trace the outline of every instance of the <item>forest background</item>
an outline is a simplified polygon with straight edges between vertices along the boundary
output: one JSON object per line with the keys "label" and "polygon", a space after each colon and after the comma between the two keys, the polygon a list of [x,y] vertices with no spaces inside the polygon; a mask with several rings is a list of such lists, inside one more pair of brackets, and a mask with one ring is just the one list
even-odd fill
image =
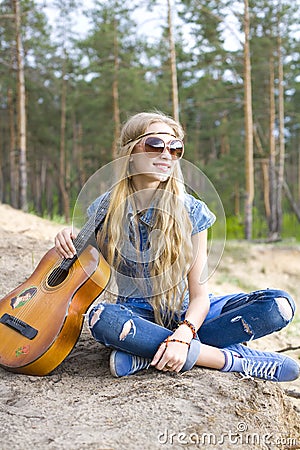
{"label": "forest background", "polygon": [[[0,201],[51,219],[60,217],[69,222],[76,198],[87,180],[97,169],[106,165],[116,154],[117,140],[121,125],[129,115],[140,111],[157,109],[179,118],[187,133],[185,158],[207,174],[220,196],[227,217],[227,237],[275,240],[288,237],[300,240],[300,130],[299,126],[300,80],[299,64],[300,48],[300,0],[212,0],[154,1],[116,0],[81,2],[74,0],[1,0],[0,9]],[[55,20],[48,14],[55,11]]]}

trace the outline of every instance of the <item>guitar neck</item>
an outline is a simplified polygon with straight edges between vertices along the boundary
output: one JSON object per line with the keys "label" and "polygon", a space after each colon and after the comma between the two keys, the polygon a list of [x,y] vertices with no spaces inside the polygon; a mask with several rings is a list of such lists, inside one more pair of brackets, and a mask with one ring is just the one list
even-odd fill
{"label": "guitar neck", "polygon": [[93,245],[96,249],[97,247],[95,232],[98,226],[103,220],[106,214],[110,199],[109,194],[101,203],[96,210],[91,216],[74,240],[74,244],[76,251],[76,255],[72,258],[64,259],[60,265],[60,269],[68,271],[72,265],[77,259],[81,252],[86,248],[88,244]]}
{"label": "guitar neck", "polygon": [[63,270],[68,271],[73,264],[77,259],[82,252],[87,246],[89,244],[96,246],[95,230],[96,228],[96,212],[89,219],[73,241],[76,251],[76,255],[72,258],[65,258],[60,265],[60,268]]}

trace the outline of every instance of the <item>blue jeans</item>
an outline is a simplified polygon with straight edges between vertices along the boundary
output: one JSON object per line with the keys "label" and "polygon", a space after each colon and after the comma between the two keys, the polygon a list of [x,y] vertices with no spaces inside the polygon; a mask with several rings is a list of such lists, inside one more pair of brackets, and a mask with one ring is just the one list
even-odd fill
{"label": "blue jeans", "polygon": [[[240,343],[261,337],[283,328],[292,320],[295,310],[295,303],[287,291],[268,289],[255,291],[248,294],[242,293],[216,297],[210,295],[210,310],[198,333],[199,340],[193,338],[186,363],[183,370],[187,370],[193,366],[197,359],[201,342],[215,347],[224,348],[230,345]],[[153,358],[159,346],[174,331],[154,323],[154,315],[152,310],[145,307],[145,303],[127,300],[125,303],[119,304],[100,303],[92,308],[89,317],[89,324],[92,335],[99,342],[107,346],[147,358]]]}

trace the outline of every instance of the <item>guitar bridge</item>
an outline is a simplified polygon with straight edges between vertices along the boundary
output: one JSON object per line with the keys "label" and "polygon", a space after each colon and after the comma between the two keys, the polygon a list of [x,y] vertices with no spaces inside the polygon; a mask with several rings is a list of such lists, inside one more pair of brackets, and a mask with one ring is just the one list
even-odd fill
{"label": "guitar bridge", "polygon": [[0,319],[0,323],[1,323],[13,329],[22,335],[26,337],[31,340],[34,339],[38,332],[38,330],[21,320],[9,314],[5,313]]}

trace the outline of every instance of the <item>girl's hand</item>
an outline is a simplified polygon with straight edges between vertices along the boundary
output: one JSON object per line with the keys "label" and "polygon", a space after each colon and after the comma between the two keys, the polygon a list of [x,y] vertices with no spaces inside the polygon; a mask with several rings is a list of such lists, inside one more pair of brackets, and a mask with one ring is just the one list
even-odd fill
{"label": "girl's hand", "polygon": [[[167,371],[173,371],[178,373],[184,365],[187,358],[189,348],[189,344],[192,339],[192,334],[191,330],[187,327],[179,327],[173,334],[169,336],[169,343],[162,342],[153,359],[151,365],[156,367],[158,370]],[[184,343],[180,342],[172,341],[174,339],[185,342]]]}
{"label": "girl's hand", "polygon": [[57,252],[61,257],[66,258],[71,258],[76,255],[76,250],[73,243],[73,239],[77,238],[75,233],[74,235],[72,228],[68,227],[59,232],[56,236],[54,241],[55,243],[55,248]]}

